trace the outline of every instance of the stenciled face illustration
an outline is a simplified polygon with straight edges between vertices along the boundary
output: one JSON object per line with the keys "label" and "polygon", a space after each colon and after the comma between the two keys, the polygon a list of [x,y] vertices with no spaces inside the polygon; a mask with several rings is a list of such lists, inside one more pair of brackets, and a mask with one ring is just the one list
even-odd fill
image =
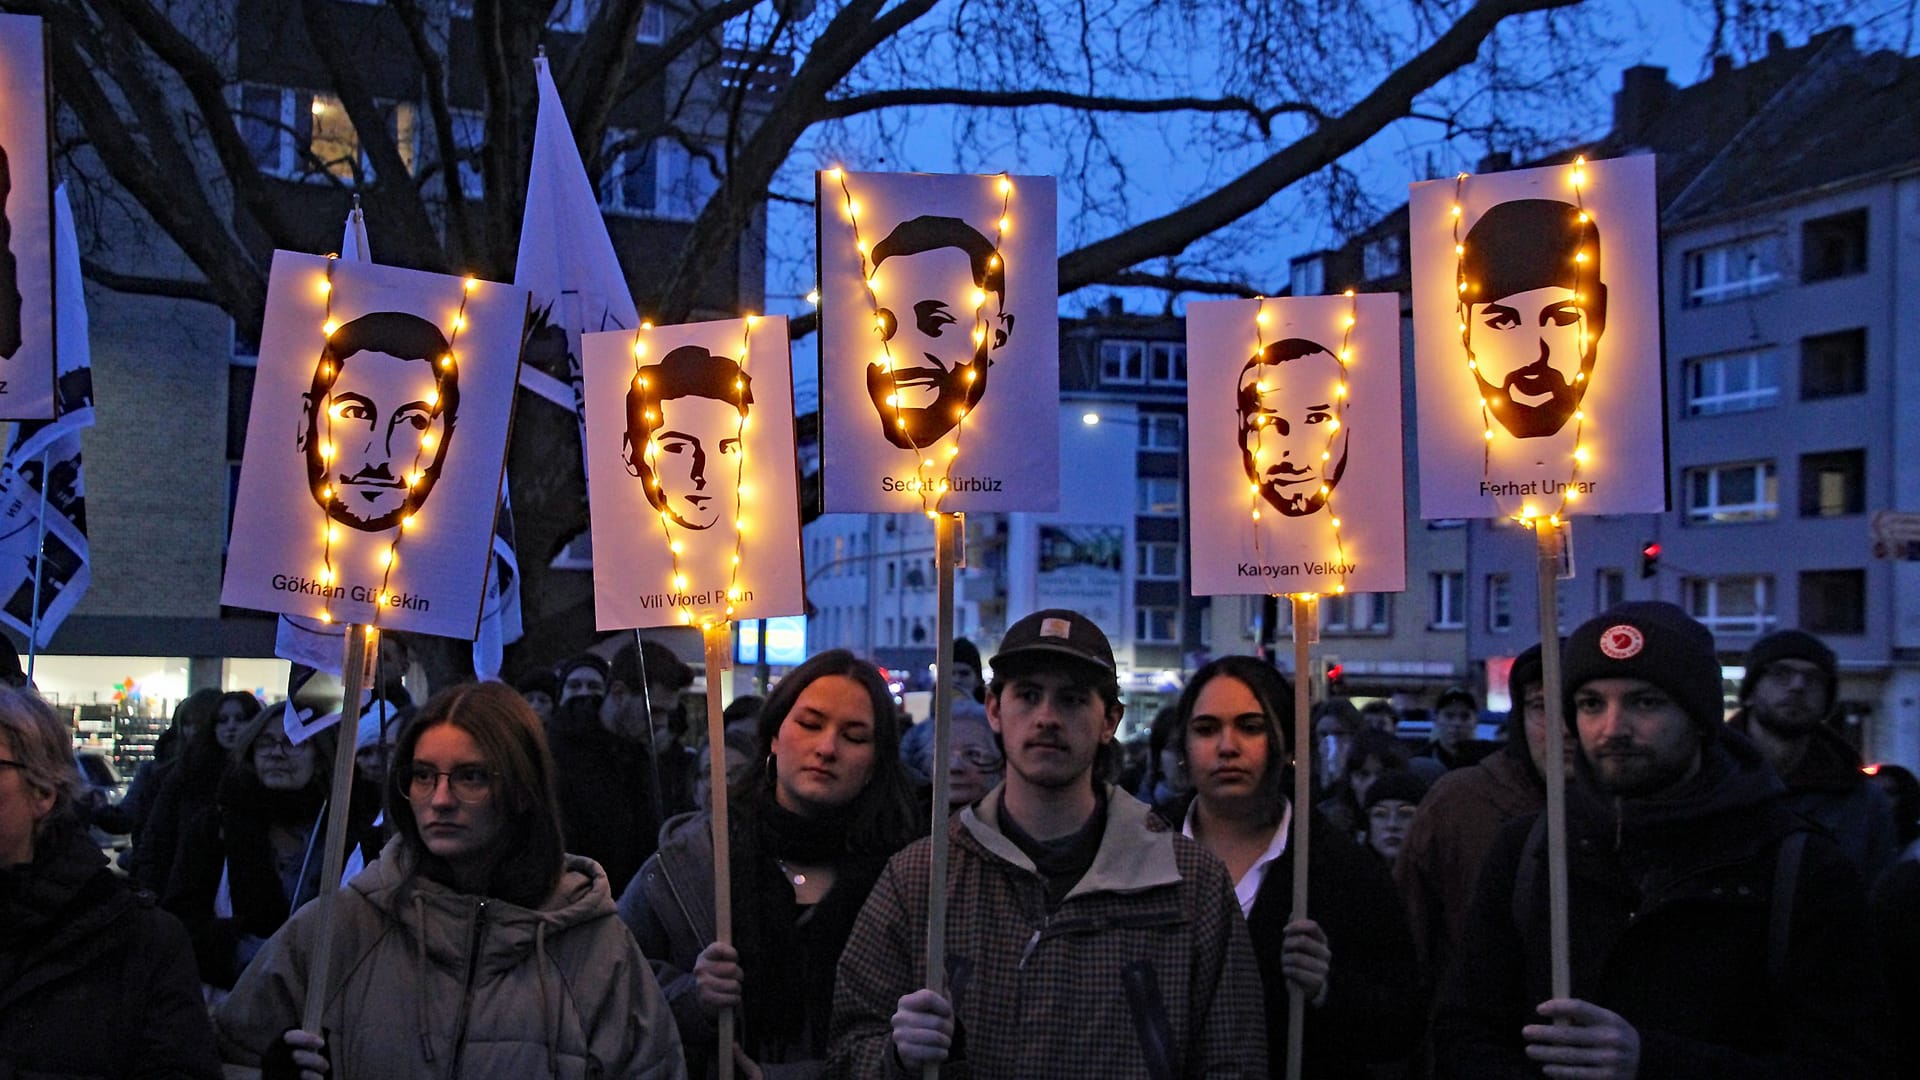
{"label": "stenciled face illustration", "polygon": [[1291,337],[1266,346],[1243,367],[1237,385],[1237,411],[1242,464],[1247,479],[1257,486],[1261,499],[1286,517],[1303,517],[1323,510],[1346,468],[1349,431],[1340,421],[1345,392],[1345,371],[1337,356],[1318,343]]}
{"label": "stenciled face illustration", "polygon": [[1004,311],[1006,270],[993,246],[982,234],[958,218],[923,216],[901,223],[873,249],[873,290],[878,306],[878,333],[885,346],[886,362],[870,362],[865,373],[868,392],[889,443],[904,449],[926,448],[948,434],[984,398],[993,354],[1008,344],[1015,318]]}
{"label": "stenciled face illustration", "polygon": [[623,437],[622,456],[630,474],[640,478],[650,503],[681,527],[703,531],[738,512],[732,504],[740,457],[742,426],[752,403],[750,380],[736,361],[691,344],[670,351],[659,364],[642,367],[631,382],[627,397],[627,431]]}
{"label": "stenciled face illustration", "polygon": [[298,442],[307,459],[308,482],[313,497],[333,521],[360,531],[378,532],[394,528],[423,505],[439,477],[454,430],[458,401],[458,371],[446,340],[432,323],[405,312],[376,312],[339,326],[324,347],[308,392],[303,397],[303,418]]}
{"label": "stenciled face illustration", "polygon": [[1591,219],[1573,205],[1551,200],[1519,200],[1495,205],[1482,215],[1464,238],[1459,259],[1459,281],[1465,328],[1463,338],[1481,397],[1502,428],[1517,439],[1556,435],[1579,409],[1594,367],[1605,322],[1607,290],[1600,277],[1600,237]]}

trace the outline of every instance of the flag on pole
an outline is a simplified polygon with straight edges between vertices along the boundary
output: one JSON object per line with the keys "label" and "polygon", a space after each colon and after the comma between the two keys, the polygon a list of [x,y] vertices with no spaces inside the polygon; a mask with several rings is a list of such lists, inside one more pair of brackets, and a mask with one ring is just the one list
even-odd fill
{"label": "flag on pole", "polygon": [[[0,465],[0,621],[44,647],[84,593],[90,581],[80,430],[94,424],[88,324],[76,231],[65,185],[54,191],[57,365],[56,420],[14,423]],[[41,576],[36,609],[35,571]]]}

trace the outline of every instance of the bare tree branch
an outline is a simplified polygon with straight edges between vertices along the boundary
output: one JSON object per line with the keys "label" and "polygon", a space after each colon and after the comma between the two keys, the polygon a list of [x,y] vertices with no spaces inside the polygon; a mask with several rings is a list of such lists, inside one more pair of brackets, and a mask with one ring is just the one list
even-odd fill
{"label": "bare tree branch", "polygon": [[1140,287],[1164,290],[1173,293],[1195,293],[1207,295],[1220,295],[1251,299],[1268,294],[1244,282],[1211,280],[1174,274],[1161,274],[1131,270],[1114,273],[1096,281],[1087,282],[1080,286]]}
{"label": "bare tree branch", "polygon": [[1180,97],[1157,99],[1113,97],[1044,89],[997,91],[957,88],[906,88],[868,93],[827,100],[820,113],[820,119],[840,119],[881,109],[917,106],[951,105],[992,108],[1047,106],[1091,112],[1135,113],[1139,114],[1189,112],[1245,114],[1257,125],[1263,136],[1271,133],[1271,120],[1282,114],[1306,115],[1317,123],[1328,119],[1322,110],[1307,102],[1289,102],[1263,108],[1243,97],[1210,98]]}
{"label": "bare tree branch", "polygon": [[113,291],[129,294],[191,300],[219,306],[223,303],[222,295],[205,281],[182,280],[176,277],[155,277],[121,273],[95,261],[82,257],[82,272],[85,278]]}

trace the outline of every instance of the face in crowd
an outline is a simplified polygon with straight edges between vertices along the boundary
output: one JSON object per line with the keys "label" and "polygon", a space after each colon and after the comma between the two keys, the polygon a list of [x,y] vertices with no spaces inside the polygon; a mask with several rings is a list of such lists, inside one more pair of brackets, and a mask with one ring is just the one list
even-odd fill
{"label": "face in crowd", "polygon": [[1108,703],[1091,680],[1093,675],[1070,669],[1009,672],[998,694],[989,693],[987,704],[988,721],[1004,746],[1006,768],[1032,788],[1057,790],[1085,782],[1097,759],[1100,747],[1113,739],[1123,712],[1117,702]]}
{"label": "face in crowd", "polygon": [[1240,678],[1222,674],[1211,678],[1201,687],[1185,726],[1184,747],[1189,771],[1197,794],[1213,806],[1254,800],[1263,792],[1268,771],[1274,765],[1272,725],[1256,694]]}
{"label": "face in crowd", "polygon": [[869,690],[851,676],[833,674],[817,677],[801,691],[777,729],[770,744],[775,766],[775,798],[783,808],[806,817],[852,803],[873,776],[876,763],[874,702]]}
{"label": "face in crowd", "polygon": [[1346,468],[1349,432],[1339,419],[1345,394],[1345,370],[1337,357],[1323,346],[1303,339],[1286,339],[1267,346],[1243,367],[1236,392],[1242,469],[1265,503],[1286,517],[1302,517],[1322,510]]}
{"label": "face in crowd", "polygon": [[1416,803],[1400,799],[1380,798],[1367,812],[1366,834],[1369,846],[1390,863],[1395,862],[1402,850],[1416,810]]}
{"label": "face in crowd", "polygon": [[300,791],[312,781],[318,757],[312,739],[295,745],[286,734],[280,722],[267,722],[254,740],[250,748],[252,765],[263,787],[273,791]]}
{"label": "face in crowd", "polygon": [[1004,760],[989,728],[976,722],[955,724],[950,738],[949,767],[949,804],[952,809],[973,804],[983,797],[1000,781],[1004,767]]}
{"label": "face in crowd", "polygon": [[1790,737],[1806,735],[1824,723],[1832,704],[1832,695],[1825,672],[1812,661],[1796,658],[1783,658],[1769,663],[1754,682],[1744,703],[1752,719],[1774,733]]}
{"label": "face in crowd", "polygon": [[627,428],[622,441],[622,457],[630,474],[640,479],[650,503],[681,527],[704,531],[737,512],[733,504],[742,448],[742,432],[752,401],[750,380],[736,361],[691,344],[670,351],[660,363],[639,369],[627,394]]}
{"label": "face in crowd", "polygon": [[421,840],[428,851],[446,862],[458,874],[468,874],[487,863],[503,827],[503,816],[497,801],[495,772],[474,737],[453,723],[440,722],[424,730],[417,739],[406,778],[408,799]]}
{"label": "face in crowd", "polygon": [[1573,703],[1579,746],[1597,786],[1606,793],[1623,798],[1638,798],[1660,794],[1693,774],[1701,760],[1702,738],[1692,721],[1668,693],[1652,683],[1638,679],[1620,677],[1590,680],[1575,691]]}
{"label": "face in crowd", "polygon": [[1433,739],[1439,746],[1452,753],[1474,740],[1478,719],[1476,711],[1467,701],[1455,699],[1436,710],[1432,722]]}
{"label": "face in crowd", "polygon": [[214,739],[223,751],[232,751],[237,745],[248,722],[251,718],[243,703],[231,697],[227,697],[219,704],[214,720]]}

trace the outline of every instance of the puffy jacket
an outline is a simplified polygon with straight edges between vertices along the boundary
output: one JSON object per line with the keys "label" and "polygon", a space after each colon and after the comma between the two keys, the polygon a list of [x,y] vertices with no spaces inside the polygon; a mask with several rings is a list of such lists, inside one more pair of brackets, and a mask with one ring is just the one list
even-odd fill
{"label": "puffy jacket", "polygon": [[[323,1015],[335,1080],[374,1078],[679,1078],[685,1075],[678,1035],[643,957],[618,919],[603,873],[592,861],[570,855],[554,895],[537,910],[459,892],[406,870],[407,857],[397,836],[339,895],[335,904],[331,980]],[[307,977],[320,926],[310,905],[295,914],[258,955],[214,1017],[222,1051],[232,1063],[254,1065],[275,1039],[301,1022]]]}
{"label": "puffy jacket", "polygon": [[[956,1050],[941,1072],[943,1080],[1045,1078],[1262,1078],[1267,1076],[1261,985],[1243,919],[1224,866],[1200,845],[1171,831],[1141,803],[1116,788],[1107,789],[1105,829],[1093,864],[1052,913],[1046,909],[1046,884],[1030,860],[999,828],[1004,785],[949,819],[947,950],[950,994],[957,1016]],[[925,947],[930,879],[930,840],[922,838],[893,858],[868,898],[837,973],[829,1075],[862,1079],[897,1075],[889,1021],[901,996],[926,985]]]}
{"label": "puffy jacket", "polygon": [[157,908],[150,893],[136,891],[107,868],[104,856],[72,822],[58,822],[40,834],[34,863],[0,870],[0,1078],[140,1078],[146,1080],[220,1077],[220,1069],[186,932],[174,917]]}

